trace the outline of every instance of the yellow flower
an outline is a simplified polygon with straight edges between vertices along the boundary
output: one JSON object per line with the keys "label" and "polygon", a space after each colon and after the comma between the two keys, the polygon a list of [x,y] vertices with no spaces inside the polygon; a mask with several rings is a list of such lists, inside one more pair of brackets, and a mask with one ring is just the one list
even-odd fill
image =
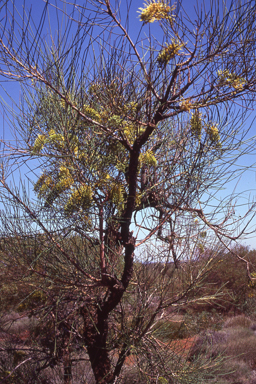
{"label": "yellow flower", "polygon": [[118,183],[113,185],[110,191],[110,197],[112,202],[116,204],[122,203],[124,200],[124,193],[125,191],[123,185]]}
{"label": "yellow flower", "polygon": [[74,182],[73,178],[72,177],[68,168],[63,165],[60,168],[59,177],[59,181],[56,185],[56,188],[58,191],[62,191],[71,187],[71,186]]}
{"label": "yellow flower", "polygon": [[94,109],[87,105],[84,105],[83,108],[83,112],[91,118],[97,120],[95,121],[100,120],[100,114]]}
{"label": "yellow flower", "polygon": [[56,184],[56,188],[58,191],[62,191],[67,189],[71,187],[70,186],[74,183],[74,180],[70,177],[71,178],[62,179]]}
{"label": "yellow flower", "polygon": [[163,377],[159,377],[158,379],[158,383],[161,384],[168,384],[169,381],[165,378]]}
{"label": "yellow flower", "polygon": [[233,81],[232,86],[237,90],[241,90],[243,89],[245,84],[246,84],[246,81],[242,78],[237,78]]}
{"label": "yellow flower", "polygon": [[149,150],[144,153],[140,154],[139,158],[140,164],[143,164],[156,167],[157,165],[157,161],[152,151]]}
{"label": "yellow flower", "polygon": [[154,1],[147,1],[144,5],[145,8],[139,8],[140,16],[140,21],[143,21],[145,24],[154,22],[156,20],[168,19],[172,22],[174,16],[169,13],[176,7],[174,6],[170,7],[164,0],[160,0],[156,1],[152,0]]}
{"label": "yellow flower", "polygon": [[200,139],[201,137],[202,126],[201,113],[200,113],[196,110],[192,115],[190,120],[191,128],[192,133]]}
{"label": "yellow flower", "polygon": [[232,86],[236,91],[243,90],[243,89],[246,84],[246,80],[242,77],[240,77],[234,73],[232,73],[228,70],[227,69],[223,70],[219,70],[218,69],[217,74],[219,78],[219,85],[222,86]]}
{"label": "yellow flower", "polygon": [[141,199],[142,201],[143,194],[139,193],[137,193],[135,197],[135,204],[137,208],[141,203]]}
{"label": "yellow flower", "polygon": [[190,101],[190,99],[183,99],[180,104],[180,107],[181,111],[187,112],[191,112],[189,111],[193,108],[193,104]]}
{"label": "yellow flower", "polygon": [[117,115],[115,115],[111,116],[108,120],[108,124],[112,126],[112,128],[119,128],[121,126],[123,119],[122,117],[121,119],[121,117]]}
{"label": "yellow flower", "polygon": [[131,144],[135,139],[137,135],[137,126],[135,124],[131,123],[130,124],[126,123],[128,124],[123,127],[123,132],[126,137]]}
{"label": "yellow flower", "polygon": [[99,91],[100,91],[100,87],[101,88],[99,83],[95,82],[97,83],[92,83],[88,90],[88,92],[90,95],[94,95],[95,94]]}
{"label": "yellow flower", "polygon": [[68,168],[64,165],[63,165],[61,166],[60,167],[59,177],[61,178],[65,178],[70,176],[70,172]]}
{"label": "yellow flower", "polygon": [[210,140],[215,143],[219,143],[220,139],[220,137],[217,125],[210,125],[210,126],[207,131],[207,132],[209,135]]}
{"label": "yellow flower", "polygon": [[68,201],[65,207],[65,211],[70,212],[70,211],[74,211],[80,208],[86,209],[90,207],[92,201],[93,195],[92,189],[90,186],[84,185],[85,186],[80,186],[78,189],[73,192]]}
{"label": "yellow flower", "polygon": [[173,38],[171,44],[167,45],[159,54],[157,58],[158,65],[161,67],[165,65],[172,59],[177,55],[178,55],[180,50],[183,48],[184,44],[174,39]]}
{"label": "yellow flower", "polygon": [[46,176],[48,175],[44,174],[40,176],[36,183],[34,187],[34,191],[37,192],[39,197],[43,197],[54,187],[54,183],[51,176]]}
{"label": "yellow flower", "polygon": [[63,135],[59,134],[57,134],[52,128],[49,132],[49,138],[46,140],[51,144],[59,144],[63,145],[65,141],[65,139]]}
{"label": "yellow flower", "polygon": [[36,139],[34,143],[33,150],[31,151],[35,154],[36,154],[40,153],[43,148],[46,141],[46,136],[44,135],[39,134]]}
{"label": "yellow flower", "polygon": [[67,100],[61,99],[60,102],[61,107],[64,109],[65,109],[67,104],[66,101]]}

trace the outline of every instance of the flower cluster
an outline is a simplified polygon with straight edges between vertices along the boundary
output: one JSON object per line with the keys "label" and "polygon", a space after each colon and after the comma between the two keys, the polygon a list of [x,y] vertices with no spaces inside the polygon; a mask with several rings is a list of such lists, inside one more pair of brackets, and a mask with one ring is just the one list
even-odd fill
{"label": "flower cluster", "polygon": [[177,55],[178,55],[180,50],[183,48],[184,44],[183,44],[178,41],[174,39],[173,39],[171,43],[160,52],[157,58],[157,60],[159,67],[163,67],[172,59]]}
{"label": "flower cluster", "polygon": [[50,190],[54,188],[54,182],[51,176],[45,175],[47,174],[42,174],[39,178],[34,186],[34,191],[37,192],[39,197],[46,197]]}
{"label": "flower cluster", "polygon": [[145,8],[139,8],[140,16],[140,21],[143,21],[145,24],[154,22],[156,20],[168,19],[168,20],[172,21],[173,17],[174,16],[169,13],[176,7],[174,6],[171,7],[162,0],[158,1],[153,1],[147,2],[144,5]]}
{"label": "flower cluster", "polygon": [[94,109],[87,105],[84,105],[83,108],[83,112],[91,118],[96,120],[96,121],[100,120],[100,114]]}
{"label": "flower cluster", "polygon": [[60,191],[66,190],[67,189],[71,187],[74,182],[74,181],[71,174],[70,173],[69,169],[63,165],[60,167],[59,176],[59,180],[57,184],[56,185],[56,189]]}
{"label": "flower cluster", "polygon": [[49,132],[49,138],[46,140],[51,144],[62,144],[60,145],[64,144],[65,140],[64,136],[55,132],[52,128]]}
{"label": "flower cluster", "polygon": [[110,197],[112,202],[117,205],[124,202],[124,196],[125,190],[122,184],[118,183],[115,183],[112,187],[110,191]]}
{"label": "flower cluster", "polygon": [[93,195],[93,193],[91,187],[86,185],[82,185],[84,186],[81,186],[72,193],[65,207],[65,211],[67,212],[71,212],[79,209],[80,207],[84,209],[88,209],[90,206],[92,201]]}
{"label": "flower cluster", "polygon": [[157,161],[152,151],[149,150],[144,153],[140,154],[139,159],[140,164],[149,165],[147,166],[152,166],[156,167],[157,165]]}
{"label": "flower cluster", "polygon": [[46,136],[41,134],[39,134],[36,139],[33,146],[32,153],[35,154],[39,154],[44,147],[46,140]]}
{"label": "flower cluster", "polygon": [[207,131],[208,135],[209,133],[209,137],[211,141],[211,142],[216,143],[218,144],[220,141],[220,137],[217,125],[210,125],[210,126]]}
{"label": "flower cluster", "polygon": [[193,104],[190,101],[190,99],[183,99],[180,104],[180,110],[186,112],[191,112],[189,111],[193,108]]}
{"label": "flower cluster", "polygon": [[191,130],[193,134],[199,138],[201,137],[202,125],[201,113],[200,113],[196,110],[192,115],[190,120]]}
{"label": "flower cluster", "polygon": [[193,135],[197,137],[200,142],[201,138],[202,130],[204,130],[207,136],[211,146],[215,148],[221,148],[220,136],[217,124],[212,122],[203,125],[202,114],[197,111],[199,110],[196,110],[192,115],[190,121],[191,131]]}
{"label": "flower cluster", "polygon": [[227,69],[223,70],[219,70],[218,69],[217,74],[219,78],[219,85],[224,86],[232,86],[235,90],[240,91],[243,89],[246,83],[246,81],[244,78],[240,77],[234,73],[232,73],[228,70]]}

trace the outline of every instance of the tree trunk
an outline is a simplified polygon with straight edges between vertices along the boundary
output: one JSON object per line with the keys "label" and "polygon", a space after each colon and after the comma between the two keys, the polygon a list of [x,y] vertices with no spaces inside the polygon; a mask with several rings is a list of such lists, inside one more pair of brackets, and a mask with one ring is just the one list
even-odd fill
{"label": "tree trunk", "polygon": [[84,334],[83,332],[84,339],[94,375],[97,384],[108,384],[113,382],[114,378],[110,360],[109,357],[107,347],[108,324],[107,321],[108,313],[103,313],[101,309],[100,302],[97,303],[89,304],[81,310],[84,322]]}
{"label": "tree trunk", "polygon": [[63,356],[64,372],[64,384],[71,384],[72,382],[72,369],[71,354],[68,348],[63,352]]}
{"label": "tree trunk", "polygon": [[120,360],[118,369],[114,371],[109,356],[109,351],[107,346],[108,328],[108,322],[109,314],[120,302],[132,276],[133,266],[133,255],[135,244],[135,240],[132,235],[132,233],[128,233],[127,240],[125,246],[125,264],[123,272],[122,279],[120,280],[113,276],[107,276],[102,281],[108,288],[108,294],[103,301],[99,298],[90,298],[85,306],[81,308],[81,313],[84,323],[84,328],[83,335],[92,368],[95,378],[97,384],[112,384],[117,376],[120,372],[125,359]]}
{"label": "tree trunk", "polygon": [[114,377],[112,369],[110,360],[108,356],[108,352],[104,348],[103,346],[99,346],[96,341],[91,346],[87,348],[88,353],[91,363],[95,379],[97,384],[109,384],[113,383]]}

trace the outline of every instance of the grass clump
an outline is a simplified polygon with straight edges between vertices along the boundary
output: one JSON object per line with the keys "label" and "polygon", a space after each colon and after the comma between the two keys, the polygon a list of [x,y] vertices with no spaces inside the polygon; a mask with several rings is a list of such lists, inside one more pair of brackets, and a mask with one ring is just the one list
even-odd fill
{"label": "grass clump", "polygon": [[156,325],[154,330],[153,333],[154,337],[164,342],[169,342],[167,341],[178,339],[182,339],[190,336],[189,335],[189,334],[185,324],[183,321],[179,321],[165,320],[164,321],[160,320]]}

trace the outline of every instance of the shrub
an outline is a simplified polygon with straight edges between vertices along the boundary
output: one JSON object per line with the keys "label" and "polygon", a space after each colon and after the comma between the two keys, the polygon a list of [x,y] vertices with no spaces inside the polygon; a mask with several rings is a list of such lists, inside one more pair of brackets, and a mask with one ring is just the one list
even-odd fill
{"label": "shrub", "polygon": [[249,329],[240,327],[234,328],[228,328],[228,341],[226,347],[226,353],[228,356],[239,357],[239,359],[244,361],[251,366],[255,366],[256,362],[256,337],[253,331]]}
{"label": "shrub", "polygon": [[154,336],[162,341],[167,342],[171,340],[177,339],[181,339],[185,338],[189,336],[188,330],[186,327],[185,323],[183,321],[179,321],[163,320],[165,321],[160,320],[156,325],[154,330],[153,333]]}
{"label": "shrub", "polygon": [[210,383],[223,384],[233,383],[246,384],[251,384],[256,383],[253,371],[256,366],[256,336],[253,330],[255,325],[249,318],[243,315],[241,315],[229,319],[225,322],[222,330],[217,332],[211,331],[203,331],[198,337],[196,342],[191,349],[187,358],[191,361],[195,361],[199,356],[204,355],[208,358],[215,358],[218,356],[223,356],[223,363],[217,375],[225,375],[219,382],[219,377]]}
{"label": "shrub", "polygon": [[239,316],[232,317],[227,320],[226,321],[224,324],[224,328],[225,328],[241,327],[248,328],[252,327],[253,323],[250,318],[249,318],[244,315],[237,315]]}
{"label": "shrub", "polygon": [[222,315],[213,309],[212,311],[205,311],[205,310],[197,312],[194,310],[189,309],[184,317],[184,321],[187,332],[190,336],[196,335],[201,332],[206,330],[209,328],[216,331],[221,329],[223,323],[223,319]]}

